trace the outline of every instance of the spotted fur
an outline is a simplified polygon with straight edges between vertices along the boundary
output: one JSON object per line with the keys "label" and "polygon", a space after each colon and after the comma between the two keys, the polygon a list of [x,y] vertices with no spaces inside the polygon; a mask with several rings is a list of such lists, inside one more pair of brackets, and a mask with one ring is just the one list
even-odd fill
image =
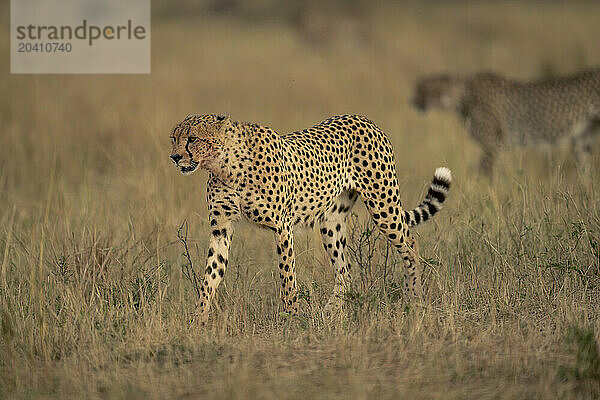
{"label": "spotted fur", "polygon": [[285,310],[297,314],[298,301],[292,228],[297,225],[319,225],[324,247],[328,254],[335,274],[335,283],[332,297],[327,306],[329,310],[340,308],[342,295],[350,283],[350,266],[344,251],[346,244],[346,219],[359,195],[379,228],[400,251],[405,265],[405,291],[412,296],[420,296],[422,268],[415,242],[408,228],[427,220],[441,209],[451,183],[451,172],[446,168],[437,168],[425,200],[413,210],[403,211],[399,195],[399,188],[391,142],[375,124],[362,116],[344,115],[330,118],[311,128],[281,136],[270,128],[254,124],[231,121],[229,117],[210,115],[190,115],[173,129],[171,137],[173,146],[171,157],[182,173],[189,174],[200,168],[208,169],[208,204],[211,235],[206,268],[202,284],[198,315],[201,321],[206,321],[211,302],[226,270],[234,222],[243,218],[273,231],[279,260],[280,294]]}
{"label": "spotted fur", "polygon": [[481,171],[490,175],[498,152],[505,146],[544,143],[555,144],[565,139],[570,140],[577,160],[580,164],[587,165],[595,135],[600,131],[600,69],[595,69],[564,77],[531,82],[519,82],[506,79],[496,74],[481,73],[466,77],[454,77],[447,75],[433,75],[422,78],[416,85],[413,103],[419,109],[424,111],[429,108],[441,108],[455,111],[464,118],[470,133],[482,146]]}

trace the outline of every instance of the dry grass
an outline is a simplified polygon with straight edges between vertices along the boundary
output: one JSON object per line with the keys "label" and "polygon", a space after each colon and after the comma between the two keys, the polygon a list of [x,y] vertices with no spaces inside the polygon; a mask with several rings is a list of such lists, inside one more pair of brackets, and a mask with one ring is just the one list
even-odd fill
{"label": "dry grass", "polygon": [[[286,26],[273,21],[253,24],[235,19],[200,15],[153,19],[151,76],[10,76],[8,58],[1,58],[0,139],[0,398],[158,398],[181,397],[242,398],[451,398],[592,398],[600,395],[597,342],[600,331],[600,184],[597,158],[592,176],[578,176],[568,153],[530,149],[504,154],[493,184],[475,175],[478,150],[455,117],[437,112],[423,117],[408,107],[411,83],[422,71],[495,69],[520,78],[570,71],[600,63],[598,5],[593,3],[505,3],[469,5],[452,2],[388,6],[372,14],[372,46],[362,46],[341,39],[325,48],[311,48]],[[305,127],[335,113],[356,112],[368,115],[390,135],[395,146],[405,205],[417,203],[435,166],[451,166],[456,178],[446,209],[431,223],[419,229],[420,248],[427,265],[425,306],[405,305],[396,290],[402,279],[382,262],[385,253],[380,246],[348,302],[349,317],[336,328],[325,327],[319,313],[333,284],[320,244],[311,231],[297,235],[299,280],[303,295],[303,314],[291,320],[279,313],[277,283],[268,233],[243,225],[237,230],[229,269],[209,326],[203,331],[189,330],[187,318],[194,306],[194,294],[180,271],[185,260],[176,236],[177,227],[186,217],[190,224],[191,252],[201,265],[206,241],[204,173],[182,178],[168,161],[168,128],[188,112],[224,112],[238,119],[266,123],[282,132]],[[3,29],[0,45],[7,55],[8,37]],[[7,6],[3,5],[2,22],[8,24]]]}

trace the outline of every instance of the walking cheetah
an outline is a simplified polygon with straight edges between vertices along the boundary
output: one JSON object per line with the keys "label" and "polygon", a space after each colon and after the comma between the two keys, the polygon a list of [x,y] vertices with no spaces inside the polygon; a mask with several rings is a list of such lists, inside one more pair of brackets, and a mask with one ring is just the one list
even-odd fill
{"label": "walking cheetah", "polygon": [[465,121],[472,137],[479,142],[483,149],[480,167],[485,174],[491,174],[494,162],[499,149],[506,146],[545,143],[554,144],[563,139],[570,139],[578,164],[587,165],[594,137],[600,130],[600,68],[582,72],[566,77],[530,82],[516,82],[492,73],[480,73],[466,77],[454,77],[447,75],[432,75],[420,79],[416,85],[413,103],[416,108],[423,111],[433,107],[456,111]]}
{"label": "walking cheetah", "polygon": [[335,278],[334,291],[324,311],[334,312],[340,309],[343,294],[350,282],[350,266],[344,253],[346,242],[346,217],[360,195],[376,224],[401,253],[405,268],[405,292],[411,296],[421,296],[421,265],[416,244],[408,228],[427,220],[441,209],[451,184],[451,172],[446,168],[438,168],[425,198],[419,206],[409,211],[402,210],[391,142],[375,124],[362,116],[346,115],[332,117],[311,128],[281,136],[270,128],[255,124],[232,121],[228,116],[206,115],[191,115],[175,126],[171,133],[172,149],[170,157],[183,174],[190,174],[200,168],[208,170],[207,198],[211,233],[206,267],[197,314],[201,324],[207,320],[211,302],[228,265],[228,252],[233,233],[233,223],[242,218],[272,230],[275,236],[281,282],[280,294],[285,312],[298,313],[293,232],[294,226],[319,224],[324,246],[334,269]]}

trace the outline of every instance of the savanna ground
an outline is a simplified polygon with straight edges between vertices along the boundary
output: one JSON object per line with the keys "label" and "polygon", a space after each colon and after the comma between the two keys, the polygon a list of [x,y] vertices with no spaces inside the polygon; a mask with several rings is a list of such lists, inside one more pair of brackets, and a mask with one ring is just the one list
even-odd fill
{"label": "savanna ground", "polygon": [[[598,3],[488,3],[441,2],[386,4],[371,12],[345,13],[331,24],[290,25],[284,15],[219,12],[189,5],[181,10],[155,0],[152,31],[152,75],[135,76],[10,76],[8,56],[0,59],[0,398],[172,398],[445,398],[592,398],[600,396],[600,360],[597,347],[600,331],[600,203],[599,156],[591,173],[579,175],[567,150],[519,149],[504,154],[492,182],[477,176],[478,149],[455,116],[438,112],[421,116],[409,104],[412,81],[424,72],[495,70],[523,79],[562,73],[600,64]],[[271,233],[247,226],[237,228],[230,264],[208,327],[200,331],[189,326],[196,296],[181,270],[186,261],[176,235],[179,224],[188,220],[190,248],[195,268],[202,270],[206,243],[205,172],[183,178],[169,161],[169,128],[190,112],[228,112],[235,119],[266,123],[282,133],[306,127],[336,113],[363,113],[379,124],[394,143],[404,204],[412,206],[422,199],[435,166],[448,165],[456,177],[445,210],[417,231],[426,273],[424,305],[407,305],[398,293],[403,281],[392,252],[367,229],[363,206],[356,208],[354,243],[363,268],[347,301],[348,316],[335,327],[325,325],[319,313],[332,288],[332,274],[316,233],[305,230],[296,239],[303,312],[297,319],[280,313]],[[8,6],[2,4],[2,53],[8,54]]]}

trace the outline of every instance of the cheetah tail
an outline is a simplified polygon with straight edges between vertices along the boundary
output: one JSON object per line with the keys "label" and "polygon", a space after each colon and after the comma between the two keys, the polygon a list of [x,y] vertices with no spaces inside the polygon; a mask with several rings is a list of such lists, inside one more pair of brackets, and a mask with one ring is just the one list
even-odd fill
{"label": "cheetah tail", "polygon": [[410,227],[418,225],[422,222],[426,221],[442,209],[443,205],[442,205],[448,194],[452,179],[451,171],[445,167],[440,167],[435,170],[434,176],[429,189],[425,198],[419,206],[409,211],[404,211],[404,217]]}

